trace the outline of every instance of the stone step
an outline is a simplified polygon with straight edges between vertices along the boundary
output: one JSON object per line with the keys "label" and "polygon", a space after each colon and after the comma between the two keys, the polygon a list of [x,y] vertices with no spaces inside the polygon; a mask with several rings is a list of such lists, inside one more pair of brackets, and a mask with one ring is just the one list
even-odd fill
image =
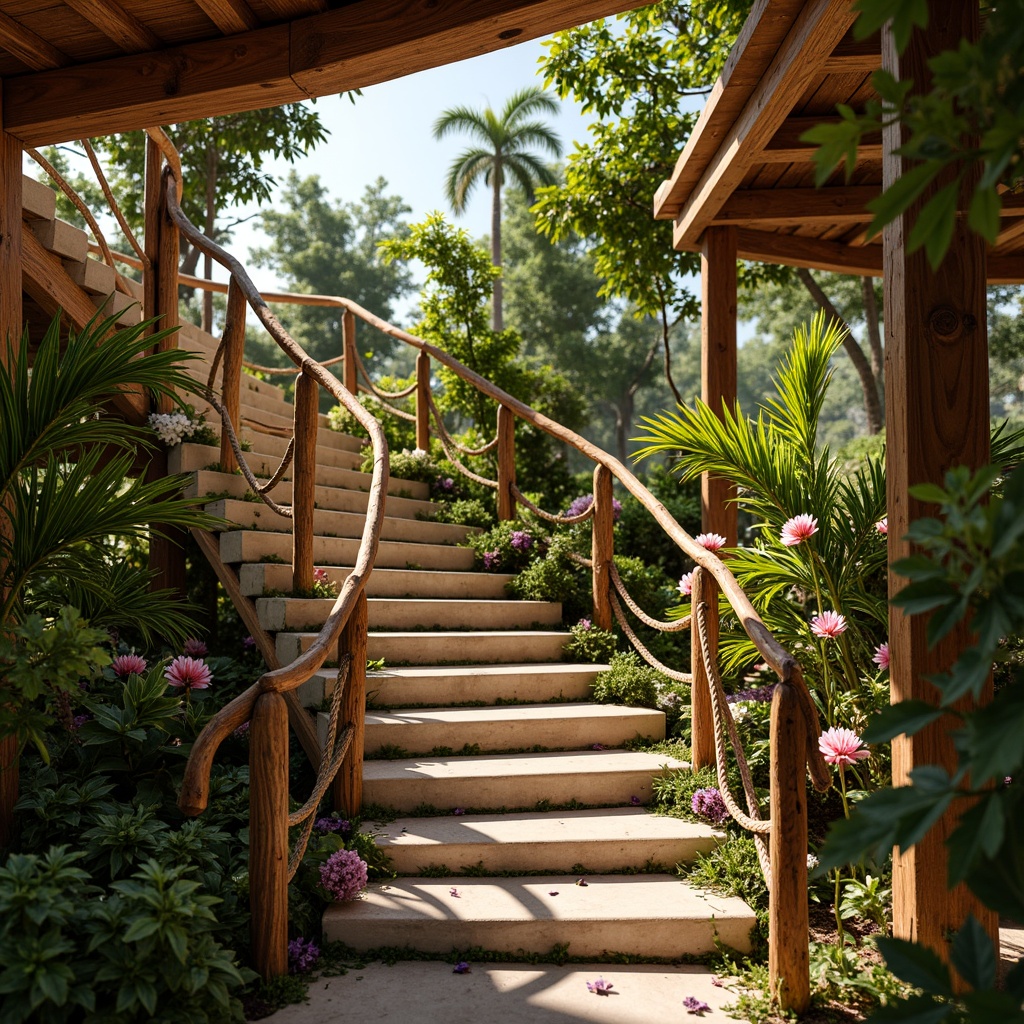
{"label": "stone step", "polygon": [[[366,585],[367,597],[418,598],[483,599],[500,599],[506,596],[505,584],[512,579],[511,575],[480,572],[449,572],[438,570],[391,569],[375,568]],[[268,592],[287,593],[292,589],[292,571],[290,566],[273,563],[243,564],[240,569],[240,585],[245,595],[258,598]],[[336,585],[340,587],[351,572],[351,567],[321,566]],[[394,499],[388,498],[388,508]]]}
{"label": "stone step", "polygon": [[[191,482],[183,489],[186,497],[212,495],[242,499],[250,490],[247,481],[239,475],[206,470],[193,471]],[[365,513],[369,500],[369,492],[325,486],[318,484],[315,488],[314,501],[319,509],[358,513]],[[419,499],[405,498],[392,494],[387,496],[386,513],[388,517],[414,519],[431,516],[438,507],[436,503]],[[290,504],[292,496],[291,468],[269,494],[279,504]]]}
{"label": "stone step", "polygon": [[[551,661],[560,656],[570,634],[551,631],[521,630],[517,631],[405,632],[369,632],[367,658],[384,659],[387,664],[433,664],[474,662],[485,664],[520,661],[532,654],[539,661]],[[310,647],[317,634],[312,632],[280,632],[276,638],[277,652],[282,664],[290,664]],[[336,663],[329,658],[328,664]]]}
{"label": "stone step", "polygon": [[24,220],[42,220],[47,221],[54,220],[56,216],[56,192],[55,188],[43,181],[38,180],[28,175],[23,175],[22,182],[22,215]]}
{"label": "stone step", "polygon": [[[473,550],[447,545],[418,544],[392,541],[381,541],[375,565],[388,568],[404,568],[408,567],[451,570],[471,569],[473,565]],[[238,530],[220,534],[221,558],[229,564],[243,562],[264,562],[270,559],[290,563],[292,556],[292,540],[289,534]],[[313,537],[313,557],[315,566],[353,563],[358,553],[359,540],[352,538]]]}
{"label": "stone step", "polygon": [[114,268],[94,258],[88,258],[83,261],[63,260],[64,268],[73,281],[83,290],[92,295],[106,296],[114,292],[116,285],[116,276]]}
{"label": "stone step", "polygon": [[120,326],[130,326],[138,324],[142,318],[141,305],[138,300],[121,292],[114,291],[109,294],[93,296],[94,305],[101,311],[103,316],[109,317],[116,314],[117,318],[116,323]]}
{"label": "stone step", "polygon": [[494,873],[515,872],[611,872],[648,863],[667,867],[693,861],[698,853],[709,853],[725,835],[708,825],[651,813],[642,808],[628,807],[548,812],[523,812],[504,815],[486,814],[416,818],[405,817],[383,824],[374,824],[376,845],[388,855],[392,869],[403,875],[417,874],[431,868],[451,869],[452,874],[468,873],[471,868]]}
{"label": "stone step", "polygon": [[[187,443],[176,446],[168,451],[169,473],[186,473],[208,469],[219,462],[220,454],[219,446],[202,445]],[[369,492],[372,476],[353,470],[318,463],[316,477],[317,483],[326,486]],[[390,477],[387,490],[389,495],[425,499],[429,494],[429,486],[424,483]],[[271,477],[277,469],[280,461],[279,457],[261,455],[257,453],[246,453],[246,460],[253,473],[262,481]]]}
{"label": "stone step", "polygon": [[614,952],[650,957],[678,958],[715,952],[717,942],[748,953],[755,914],[738,898],[703,893],[672,875],[648,874],[625,876],[592,876],[586,886],[576,886],[572,876],[560,875],[501,878],[451,877],[430,879],[406,878],[371,885],[360,899],[330,906],[323,916],[324,940],[339,940],[360,950],[389,946],[408,946],[427,952],[447,952],[481,947],[488,950],[548,954],[554,946],[568,944],[569,955],[601,957]]}
{"label": "stone step", "polygon": [[52,219],[30,219],[27,224],[43,247],[61,258],[75,262],[82,262],[88,257],[88,236],[85,231],[58,218]]}
{"label": "stone step", "polygon": [[[371,629],[388,630],[425,629],[522,629],[537,625],[558,627],[561,623],[561,604],[554,602],[499,600],[472,600],[401,598],[372,598],[368,600],[369,624]],[[301,629],[312,623],[325,622],[333,605],[333,599],[312,599],[272,597],[257,599],[257,609],[261,624],[265,630],[272,632]]]}
{"label": "stone step", "polygon": [[[420,709],[398,709],[386,711],[368,711],[365,716],[365,751],[372,755],[387,746],[402,748],[412,754],[426,754],[439,749],[458,750],[474,745],[484,752],[545,747],[554,750],[584,750],[595,746],[618,747],[637,738],[659,741],[665,739],[665,714],[657,710],[593,703],[575,704],[560,703],[487,707]],[[320,728],[325,737],[328,715],[320,715]]]}
{"label": "stone step", "polygon": [[[380,539],[419,544],[458,545],[464,542],[470,533],[480,533],[478,529],[446,523],[386,516],[381,525]],[[223,499],[207,504],[206,510],[216,516],[227,519],[243,528],[285,533],[292,533],[292,520],[277,514],[260,502]],[[366,524],[366,514],[315,508],[313,515],[313,528],[316,535],[326,537],[360,537]]]}
{"label": "stone step", "polygon": [[532,808],[543,800],[557,806],[575,801],[588,805],[621,805],[651,802],[653,778],[667,769],[688,769],[690,764],[659,754],[622,751],[584,751],[572,752],[421,758],[367,761],[364,765],[364,801],[400,812],[409,812],[423,805],[479,811]]}

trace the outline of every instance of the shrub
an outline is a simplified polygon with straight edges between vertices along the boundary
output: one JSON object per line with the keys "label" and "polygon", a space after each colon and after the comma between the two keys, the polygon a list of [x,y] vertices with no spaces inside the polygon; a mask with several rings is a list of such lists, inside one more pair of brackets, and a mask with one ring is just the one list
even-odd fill
{"label": "shrub", "polygon": [[668,681],[662,675],[642,662],[634,651],[616,653],[611,657],[609,669],[598,674],[594,686],[594,699],[603,703],[612,703],[653,708],[657,708],[659,688],[662,683]]}
{"label": "shrub", "polygon": [[565,655],[568,660],[596,663],[606,663],[614,655],[617,642],[614,632],[602,630],[594,626],[590,619],[584,618],[570,628],[572,639],[565,644]]}

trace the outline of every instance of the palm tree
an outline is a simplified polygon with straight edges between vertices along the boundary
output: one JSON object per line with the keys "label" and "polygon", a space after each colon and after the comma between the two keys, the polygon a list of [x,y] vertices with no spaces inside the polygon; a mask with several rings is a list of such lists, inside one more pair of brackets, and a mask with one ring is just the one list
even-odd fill
{"label": "palm tree", "polygon": [[[463,106],[446,109],[433,125],[434,137],[439,140],[453,132],[464,132],[482,144],[468,149],[453,161],[446,182],[447,197],[456,215],[463,212],[470,194],[481,179],[493,189],[491,244],[493,265],[501,268],[501,191],[507,172],[518,182],[532,203],[535,185],[551,185],[556,183],[554,172],[527,147],[541,147],[556,158],[561,155],[561,141],[551,128],[540,120],[529,120],[535,113],[554,115],[558,110],[557,102],[537,86],[521,89],[508,99],[499,115],[488,106],[481,112]],[[502,281],[498,278],[494,281],[492,323],[493,330],[502,331]]]}

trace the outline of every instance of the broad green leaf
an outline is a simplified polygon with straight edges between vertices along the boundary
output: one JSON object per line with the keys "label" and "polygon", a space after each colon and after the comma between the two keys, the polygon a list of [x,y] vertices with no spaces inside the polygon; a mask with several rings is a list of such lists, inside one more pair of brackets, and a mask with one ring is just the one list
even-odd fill
{"label": "broad green leaf", "polygon": [[922,700],[906,700],[890,706],[871,719],[871,723],[863,736],[865,742],[871,744],[885,743],[902,734],[913,735],[929,724],[941,718],[946,712]]}
{"label": "broad green leaf", "polygon": [[976,990],[987,989],[993,987],[996,979],[996,959],[991,940],[980,924],[972,914],[955,936],[950,951],[951,963],[964,979]]}
{"label": "broad green leaf", "polygon": [[878,948],[885,958],[887,967],[901,980],[930,994],[949,996],[953,994],[948,967],[932,949],[918,944],[900,939],[888,937],[881,937],[876,940]]}

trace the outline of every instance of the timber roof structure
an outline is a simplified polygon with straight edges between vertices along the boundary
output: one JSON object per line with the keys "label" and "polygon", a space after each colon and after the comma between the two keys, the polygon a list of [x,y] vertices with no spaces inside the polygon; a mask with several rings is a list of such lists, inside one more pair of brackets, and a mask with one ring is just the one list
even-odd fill
{"label": "timber roof structure", "polygon": [[[882,239],[864,237],[872,216],[866,204],[882,191],[882,137],[865,138],[850,178],[839,168],[820,189],[815,187],[812,145],[799,140],[812,125],[836,118],[837,103],[859,110],[874,94],[870,75],[881,66],[881,40],[877,34],[865,41],[855,40],[850,30],[854,20],[849,0],[757,0],[671,176],[657,191],[653,207],[656,218],[674,220],[674,247],[699,252],[703,231],[714,225],[733,225],[737,230],[740,258],[876,277],[882,274]],[[988,257],[988,280],[994,283],[1024,282],[1024,196],[1003,195],[1003,230]]]}

